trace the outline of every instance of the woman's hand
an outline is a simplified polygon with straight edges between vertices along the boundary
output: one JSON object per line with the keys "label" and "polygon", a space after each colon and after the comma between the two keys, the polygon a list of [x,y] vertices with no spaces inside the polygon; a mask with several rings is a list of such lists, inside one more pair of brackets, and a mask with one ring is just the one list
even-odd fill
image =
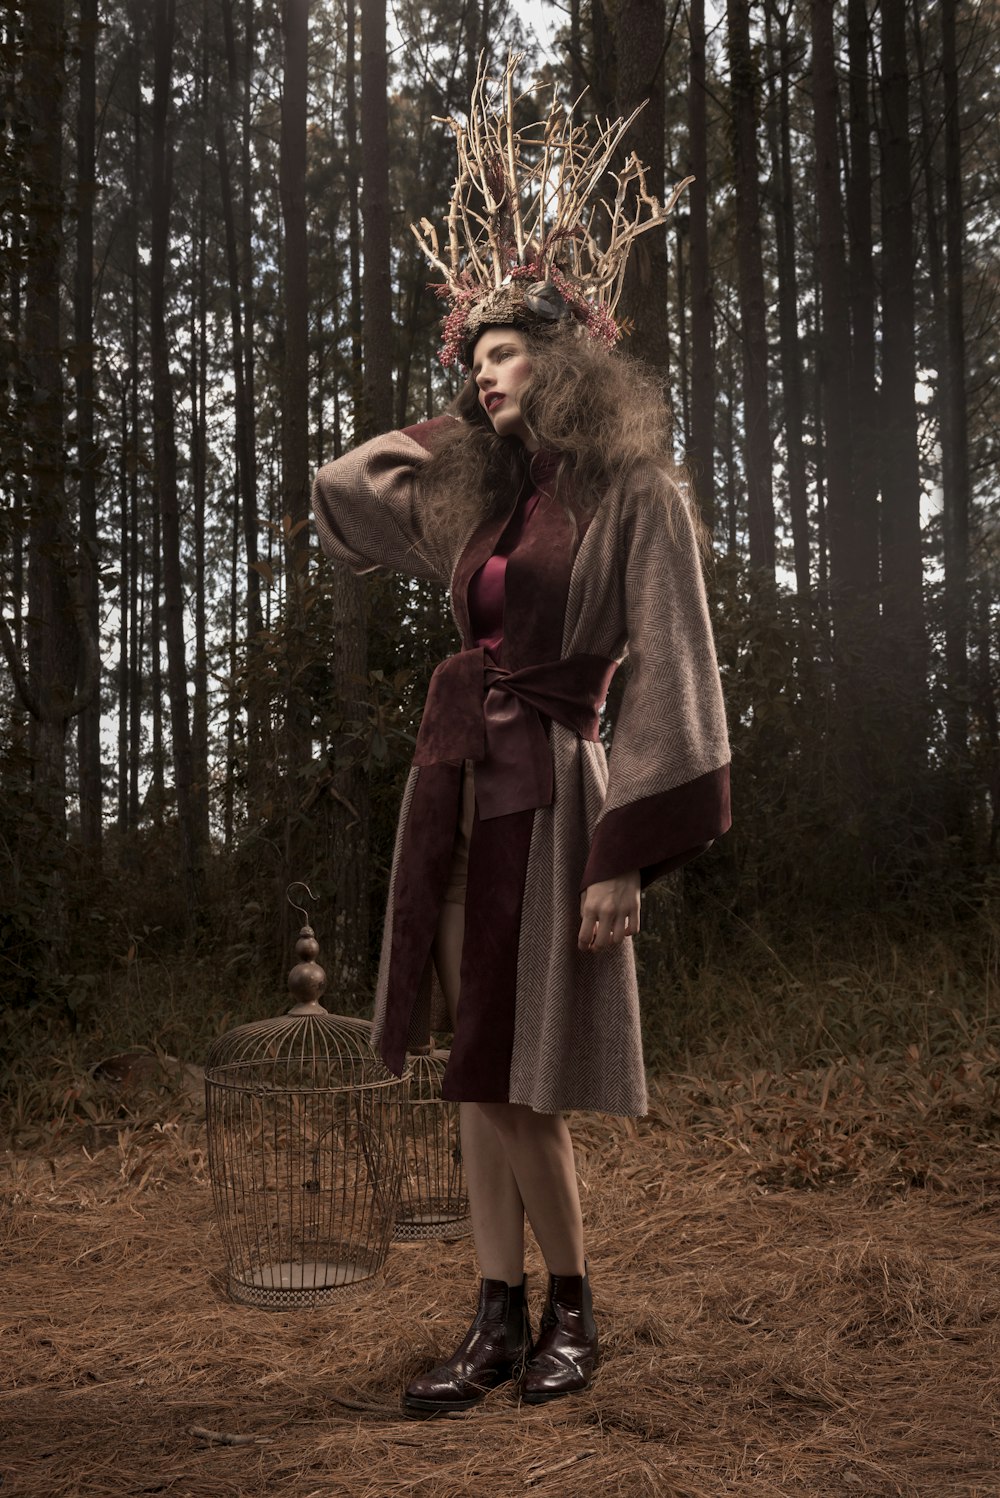
{"label": "woman's hand", "polygon": [[639,930],[640,908],[640,871],[636,870],[627,874],[591,885],[581,894],[581,925],[578,942],[581,951],[599,951],[620,943],[628,936],[634,936]]}

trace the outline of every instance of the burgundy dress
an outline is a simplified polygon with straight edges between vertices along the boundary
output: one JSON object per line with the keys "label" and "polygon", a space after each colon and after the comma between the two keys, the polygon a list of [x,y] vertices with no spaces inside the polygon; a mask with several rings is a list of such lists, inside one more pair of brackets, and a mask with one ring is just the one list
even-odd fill
{"label": "burgundy dress", "polygon": [[[492,554],[471,578],[468,592],[470,615],[475,644],[484,647],[491,660],[499,664],[502,651],[505,598],[505,579],[508,557],[519,545],[544,493],[550,493],[550,483],[558,464],[558,458],[539,452],[532,460],[531,471],[534,487],[526,486]],[[474,787],[474,760],[465,759],[460,800],[460,816],[453,853],[451,875],[443,900],[450,903],[464,903],[467,877],[468,852],[475,812]]]}
{"label": "burgundy dress", "polygon": [[548,493],[558,465],[558,458],[554,455],[540,452],[534,455],[531,464],[531,477],[535,486],[529,491],[527,484],[493,553],[472,577],[469,587],[469,601],[470,617],[476,645],[484,646],[497,665],[501,663],[507,558],[519,545],[528,529],[543,493]]}

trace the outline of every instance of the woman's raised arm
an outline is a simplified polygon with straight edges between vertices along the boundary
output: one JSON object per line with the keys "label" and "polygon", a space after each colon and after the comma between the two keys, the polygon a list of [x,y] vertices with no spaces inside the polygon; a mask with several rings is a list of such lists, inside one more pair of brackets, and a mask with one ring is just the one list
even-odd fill
{"label": "woman's raised arm", "polygon": [[450,580],[450,560],[440,542],[436,543],[423,526],[416,479],[420,467],[428,458],[431,433],[447,416],[373,438],[318,470],[313,483],[311,503],[322,551],[360,575],[382,568],[447,585]]}

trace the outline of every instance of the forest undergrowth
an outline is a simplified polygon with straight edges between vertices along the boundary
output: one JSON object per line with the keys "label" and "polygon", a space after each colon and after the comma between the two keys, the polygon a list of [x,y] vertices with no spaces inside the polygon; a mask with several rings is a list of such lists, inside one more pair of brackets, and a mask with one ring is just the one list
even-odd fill
{"label": "forest undergrowth", "polygon": [[[989,869],[974,898],[942,910],[917,906],[823,923],[808,920],[780,935],[721,910],[688,923],[682,909],[664,917],[673,898],[670,888],[655,893],[636,944],[648,1071],[676,1122],[702,1125],[723,1113],[737,1124],[743,1148],[755,1133],[752,1118],[776,1109],[814,1120],[802,1128],[786,1120],[768,1164],[812,1181],[846,1170],[861,1144],[856,1127],[836,1124],[849,1104],[885,1110],[902,1128],[950,1124],[984,1138],[1000,1123],[1000,882]],[[239,946],[219,944],[174,956],[133,939],[111,947],[102,974],[89,974],[75,1001],[0,1010],[0,1128],[4,1144],[17,1148],[68,1146],[109,1128],[135,1129],[172,1113],[185,1117],[201,1108],[199,1069],[215,1037],[234,1025],[284,1012],[288,1000],[279,977],[243,960]],[[99,1063],[122,1054],[148,1053],[128,1085]],[[325,999],[332,1012],[342,1008],[332,991]]]}

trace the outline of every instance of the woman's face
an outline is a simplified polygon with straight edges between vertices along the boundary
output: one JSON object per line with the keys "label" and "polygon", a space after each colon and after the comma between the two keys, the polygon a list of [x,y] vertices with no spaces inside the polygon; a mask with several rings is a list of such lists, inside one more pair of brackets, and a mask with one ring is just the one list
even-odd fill
{"label": "woman's face", "polygon": [[517,397],[531,373],[532,364],[523,335],[516,328],[489,328],[478,338],[474,347],[471,375],[479,391],[478,399],[499,437],[518,437],[529,451],[537,451],[538,443],[522,417]]}

